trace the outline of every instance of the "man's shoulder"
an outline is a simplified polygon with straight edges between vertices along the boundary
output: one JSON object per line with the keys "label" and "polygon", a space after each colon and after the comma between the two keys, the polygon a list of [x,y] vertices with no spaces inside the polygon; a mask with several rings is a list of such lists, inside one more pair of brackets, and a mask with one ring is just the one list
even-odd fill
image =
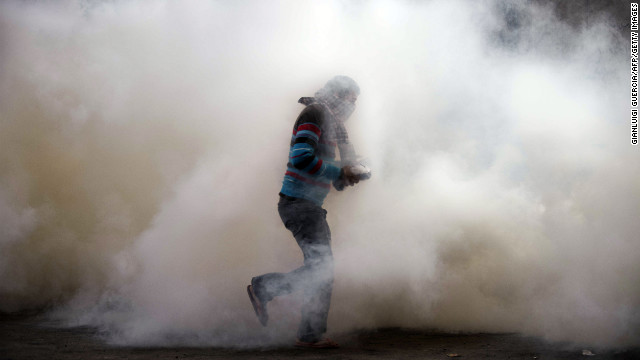
{"label": "man's shoulder", "polygon": [[307,105],[301,112],[298,118],[298,121],[311,122],[316,123],[320,125],[324,124],[326,117],[327,117],[326,110],[321,104],[313,103],[314,104]]}
{"label": "man's shoulder", "polygon": [[322,116],[322,118],[325,114],[326,110],[322,105],[317,103],[313,103],[313,104],[308,105],[302,110],[301,114],[307,114],[315,116]]}

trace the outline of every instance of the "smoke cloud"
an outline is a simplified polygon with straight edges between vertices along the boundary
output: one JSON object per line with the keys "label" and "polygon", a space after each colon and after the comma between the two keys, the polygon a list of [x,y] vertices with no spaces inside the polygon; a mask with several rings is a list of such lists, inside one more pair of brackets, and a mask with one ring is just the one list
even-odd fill
{"label": "smoke cloud", "polygon": [[389,326],[438,328],[449,331],[517,332],[558,340],[602,346],[640,345],[640,199],[638,149],[628,144],[628,47],[614,20],[604,13],[579,26],[560,21],[550,6],[508,1],[348,2],[175,1],[46,2],[2,2],[0,16],[0,310],[7,312],[46,307],[68,323],[98,326],[109,340],[117,344],[255,346],[290,342],[296,332],[298,299],[295,295],[270,302],[271,326],[264,330],[257,322],[244,290],[252,276],[272,271],[287,272],[303,262],[298,246],[278,218],[276,204],[285,165],[292,124],[301,108],[297,98],[311,95],[335,74],[356,78],[362,90],[357,109],[347,126],[358,153],[367,157],[374,177],[342,193],[331,193],[325,203],[332,231],[336,278],[328,328],[333,332]]}

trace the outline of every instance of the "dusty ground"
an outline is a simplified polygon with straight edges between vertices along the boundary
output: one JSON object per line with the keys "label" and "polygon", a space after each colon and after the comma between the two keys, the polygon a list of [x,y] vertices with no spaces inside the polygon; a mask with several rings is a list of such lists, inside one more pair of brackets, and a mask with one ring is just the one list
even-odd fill
{"label": "dusty ground", "polygon": [[[0,360],[15,359],[221,359],[231,358],[252,359],[407,359],[447,359],[454,358],[479,359],[640,359],[640,349],[614,350],[590,349],[596,356],[582,356],[582,349],[566,344],[551,344],[539,339],[512,334],[448,334],[431,331],[420,331],[404,329],[382,329],[377,331],[357,332],[334,337],[343,347],[335,350],[313,350],[290,348],[243,350],[203,347],[173,347],[167,348],[115,347],[104,343],[97,337],[94,329],[84,327],[76,328],[57,328],[43,325],[36,317],[24,315],[0,315]],[[450,358],[449,354],[459,354]]]}

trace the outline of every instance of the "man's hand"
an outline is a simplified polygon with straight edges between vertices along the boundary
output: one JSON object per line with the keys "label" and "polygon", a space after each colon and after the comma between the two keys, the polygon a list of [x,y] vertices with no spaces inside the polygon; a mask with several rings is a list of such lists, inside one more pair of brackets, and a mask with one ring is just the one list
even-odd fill
{"label": "man's hand", "polygon": [[344,181],[346,185],[351,186],[352,186],[360,181],[359,175],[353,173],[352,171],[352,167],[350,166],[344,166],[342,169],[344,177]]}

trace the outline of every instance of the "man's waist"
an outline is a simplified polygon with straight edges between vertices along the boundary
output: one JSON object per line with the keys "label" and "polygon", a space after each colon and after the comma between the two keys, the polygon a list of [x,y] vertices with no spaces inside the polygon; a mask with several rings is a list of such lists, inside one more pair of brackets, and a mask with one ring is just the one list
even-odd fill
{"label": "man's waist", "polygon": [[281,192],[279,194],[280,198],[290,201],[295,201],[299,199],[301,198],[299,198],[286,195]]}
{"label": "man's waist", "polygon": [[280,192],[279,195],[281,204],[283,203],[287,204],[296,203],[306,203],[312,205],[316,207],[321,207],[321,202],[320,204],[317,202],[310,199],[308,199],[301,197],[296,197],[284,194],[285,193]]}

